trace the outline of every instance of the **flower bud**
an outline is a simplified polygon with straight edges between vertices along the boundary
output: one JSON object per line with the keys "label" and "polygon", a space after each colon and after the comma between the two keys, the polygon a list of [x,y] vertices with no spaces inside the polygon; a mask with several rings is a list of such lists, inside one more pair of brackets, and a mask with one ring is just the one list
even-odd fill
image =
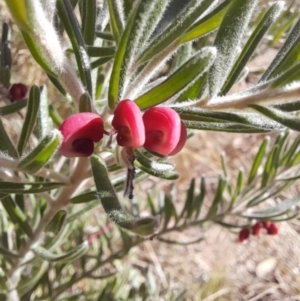
{"label": "flower bud", "polygon": [[142,116],[141,112],[139,108],[133,101],[127,100],[121,100],[118,104],[114,112],[114,116],[112,121],[112,125],[117,132],[117,141],[118,145],[125,147],[139,148],[144,144],[145,140],[145,130]]}
{"label": "flower bud", "polygon": [[244,228],[240,230],[238,238],[239,242],[243,243],[243,242],[247,241],[250,235],[250,230],[248,228]]}
{"label": "flower bud", "polygon": [[27,86],[21,83],[16,83],[18,84],[14,84],[10,87],[9,92],[8,98],[12,101],[10,102],[18,101],[23,99],[26,97],[28,90]]}
{"label": "flower bud", "polygon": [[255,236],[259,236],[261,233],[261,223],[257,222],[257,223],[253,225],[252,230],[252,234]]}
{"label": "flower bud", "polygon": [[279,231],[279,230],[276,224],[272,223],[271,223],[269,227],[267,229],[267,233],[270,235],[277,235]]}
{"label": "flower bud", "polygon": [[268,229],[272,223],[269,221],[263,221],[262,224],[265,229]]}
{"label": "flower bud", "polygon": [[61,125],[59,129],[63,136],[63,140],[62,144],[60,148],[60,152],[63,156],[71,158],[74,157],[89,157],[93,153],[94,149],[94,142],[99,142],[102,138],[104,133],[103,122],[102,118],[98,114],[87,112],[75,114],[67,118]]}
{"label": "flower bud", "polygon": [[170,108],[164,107],[154,107],[147,110],[143,116],[144,126],[145,124],[145,130],[146,140],[144,146],[147,150],[164,156],[171,155],[175,154],[181,150],[184,144],[186,137],[186,130],[177,112]]}

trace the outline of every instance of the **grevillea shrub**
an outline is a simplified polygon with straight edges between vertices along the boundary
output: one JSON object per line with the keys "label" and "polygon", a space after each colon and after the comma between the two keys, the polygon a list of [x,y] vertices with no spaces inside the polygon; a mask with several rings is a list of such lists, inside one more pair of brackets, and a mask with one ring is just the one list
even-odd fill
{"label": "grevillea shrub", "polygon": [[[144,249],[136,247],[147,241],[147,249],[152,254],[152,241],[174,244],[201,243],[210,225],[225,227],[236,242],[276,240],[272,235],[280,234],[280,221],[291,220],[299,215],[297,190],[283,191],[293,186],[299,177],[300,138],[296,134],[300,128],[299,115],[300,105],[299,64],[300,26],[298,1],[291,1],[291,6],[285,6],[285,1],[231,0],[136,0],[132,1],[112,0],[5,0],[6,6],[0,46],[0,250],[0,300],[160,300],[195,300],[194,289],[163,280],[164,272],[155,273],[149,263],[140,266],[130,257],[138,254],[139,262],[144,259]],[[173,181],[179,178],[181,170],[171,163],[170,156],[179,154],[185,161],[185,142],[200,131],[216,131],[256,135],[261,141],[247,171],[240,169],[234,178],[227,170],[225,156],[221,155],[222,170],[215,171],[216,177],[209,175],[209,179],[198,170],[185,191],[175,192],[186,185],[175,186]],[[266,68],[262,67],[253,75],[248,63],[267,48],[277,49],[278,53]],[[44,73],[41,79],[31,72],[30,59],[23,61],[23,53],[29,53]],[[208,134],[193,139],[198,149],[210,142]],[[196,227],[197,238],[183,241],[185,229]],[[14,24],[12,33],[8,24]],[[272,139],[265,137],[272,132]],[[20,69],[19,62],[26,66]],[[189,260],[183,256],[180,261]]]}

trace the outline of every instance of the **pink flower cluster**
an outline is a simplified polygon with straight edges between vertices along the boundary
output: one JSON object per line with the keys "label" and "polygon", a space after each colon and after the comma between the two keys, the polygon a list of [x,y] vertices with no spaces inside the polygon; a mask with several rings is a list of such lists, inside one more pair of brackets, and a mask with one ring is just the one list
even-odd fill
{"label": "pink flower cluster", "polygon": [[268,221],[264,221],[262,222],[258,222],[254,224],[251,228],[244,228],[240,230],[238,238],[239,242],[246,242],[249,238],[250,234],[254,235],[255,236],[260,236],[261,233],[263,229],[265,229],[268,235],[277,235],[279,231],[279,230],[276,224],[272,222]]}
{"label": "pink flower cluster", "polygon": [[[184,146],[187,136],[187,131],[177,112],[170,108],[166,107],[153,107],[149,109],[143,114],[134,102],[126,99],[119,102],[114,112],[114,116],[112,121],[113,131],[116,135],[117,144],[123,147],[136,148],[143,147],[149,151],[159,155],[168,156],[177,154]],[[64,139],[60,149],[61,154],[67,157],[88,157],[94,152],[94,143],[100,141],[107,132],[105,131],[102,118],[96,114],[87,112],[75,114],[66,119],[60,127],[60,130]]]}

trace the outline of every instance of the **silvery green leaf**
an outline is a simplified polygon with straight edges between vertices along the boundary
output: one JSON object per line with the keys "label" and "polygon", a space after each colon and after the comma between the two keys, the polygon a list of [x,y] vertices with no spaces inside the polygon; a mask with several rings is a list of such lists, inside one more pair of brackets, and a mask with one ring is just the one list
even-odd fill
{"label": "silvery green leaf", "polygon": [[93,95],[92,81],[91,76],[91,70],[90,65],[89,58],[87,54],[85,44],[83,39],[78,21],[73,11],[73,8],[69,0],[57,0],[57,10],[59,17],[63,24],[72,44],[80,76],[82,82],[86,87],[87,90],[90,95]]}
{"label": "silvery green leaf", "polygon": [[31,174],[35,173],[48,163],[55,153],[60,145],[62,141],[62,135],[58,130],[54,130],[47,135],[46,135],[34,149],[19,161],[18,168],[22,170]]}
{"label": "silvery green leaf", "polygon": [[70,263],[78,258],[82,257],[82,256],[88,252],[89,246],[87,242],[88,241],[86,241],[81,244],[62,254],[55,254],[46,249],[42,247],[37,247],[33,248],[33,252],[39,257],[44,260],[49,262],[64,263]]}
{"label": "silvery green leaf", "polygon": [[218,95],[228,75],[233,64],[239,47],[242,41],[244,31],[250,20],[253,11],[258,1],[256,0],[245,0],[241,2],[240,0],[232,0],[220,26],[215,41],[214,45],[217,49],[217,57],[210,71],[209,80],[210,97],[214,97]]}
{"label": "silvery green leaf", "polygon": [[20,136],[17,149],[18,149],[19,154],[22,155],[22,154],[25,149],[35,125],[38,114],[40,103],[40,91],[38,87],[36,86],[32,86],[29,94],[27,111],[25,119]]}

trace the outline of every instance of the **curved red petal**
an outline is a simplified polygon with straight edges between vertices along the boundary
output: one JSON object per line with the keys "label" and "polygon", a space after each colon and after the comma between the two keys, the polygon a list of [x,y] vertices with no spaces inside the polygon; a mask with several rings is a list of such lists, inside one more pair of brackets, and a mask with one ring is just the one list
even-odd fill
{"label": "curved red petal", "polygon": [[178,143],[174,150],[168,155],[171,156],[176,154],[180,152],[184,146],[186,142],[187,138],[187,130],[185,125],[181,120],[181,125],[180,138]]}
{"label": "curved red petal", "polygon": [[102,118],[98,114],[87,112],[81,113],[75,114],[67,118],[62,124],[59,129],[63,136],[63,141],[60,150],[61,154],[67,157],[86,157],[90,151],[91,147],[90,148],[91,143],[86,143],[87,148],[85,152],[81,145],[80,151],[73,145],[74,141],[79,140],[97,142],[101,140],[103,136],[104,131]]}
{"label": "curved red petal", "polygon": [[112,121],[112,125],[117,132],[117,142],[120,146],[137,148],[142,146],[145,141],[145,130],[142,116],[141,112],[139,108],[133,101],[127,99],[119,102],[114,112],[114,116]]}
{"label": "curved red petal", "polygon": [[181,120],[177,112],[170,108],[164,107],[154,107],[147,110],[144,115],[143,118],[145,129],[146,140],[144,146],[148,150],[156,153],[162,155],[168,155],[175,150],[179,142],[181,133]]}

